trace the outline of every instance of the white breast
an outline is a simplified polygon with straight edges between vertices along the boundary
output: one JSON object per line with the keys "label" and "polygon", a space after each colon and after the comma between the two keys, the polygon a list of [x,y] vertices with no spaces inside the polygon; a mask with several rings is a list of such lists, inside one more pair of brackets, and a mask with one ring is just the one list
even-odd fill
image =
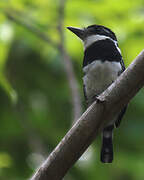
{"label": "white breast", "polygon": [[99,60],[95,60],[97,61],[94,61],[90,64],[84,67],[83,70],[83,71],[85,75],[83,78],[83,82],[85,86],[86,95],[88,99],[88,100],[90,103],[95,95],[99,95],[101,93],[117,78],[119,73],[122,69],[121,68],[121,64],[118,62],[113,62],[107,61],[103,62]]}

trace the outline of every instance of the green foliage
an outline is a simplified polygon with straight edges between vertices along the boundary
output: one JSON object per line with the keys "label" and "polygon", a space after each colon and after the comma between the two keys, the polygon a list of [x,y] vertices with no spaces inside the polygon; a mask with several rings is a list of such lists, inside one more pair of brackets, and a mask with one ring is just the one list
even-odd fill
{"label": "green foliage", "polygon": [[0,85],[4,88],[8,95],[11,99],[13,103],[15,103],[17,99],[17,97],[16,93],[13,88],[12,88],[5,75],[4,69],[5,69],[6,60],[7,58],[10,45],[10,41],[12,36],[13,31],[11,27],[10,27],[6,21],[5,16],[4,18],[3,14],[0,14],[0,23],[1,21],[0,28]]}
{"label": "green foliage", "polygon": [[[60,0],[0,0],[0,101],[0,140],[0,179],[7,180],[24,180],[28,179],[39,164],[43,158],[40,154],[44,149],[48,153],[52,150],[70,128],[72,122],[71,97],[69,88],[62,61],[60,54],[56,48],[40,39],[36,34],[31,32],[26,28],[14,22],[5,15],[5,10],[13,14],[23,22],[26,22],[42,31],[56,43],[60,42],[59,32],[57,27],[59,18],[58,9]],[[118,38],[120,47],[127,67],[143,48],[144,26],[144,0],[73,0],[66,3],[63,31],[64,30],[66,48],[71,58],[79,84],[80,89],[82,89],[82,72],[81,67],[83,55],[81,42],[70,32],[65,28],[69,26],[84,27],[93,24],[101,24],[110,27],[116,34]],[[70,171],[66,177],[67,180],[92,180],[96,179],[109,180],[119,180],[123,179],[130,180],[144,180],[144,175],[143,171],[144,165],[144,160],[143,156],[144,146],[143,130],[144,124],[144,103],[143,99],[144,93],[143,89],[134,99],[130,104],[125,117],[119,129],[115,131],[114,141],[115,145],[115,159],[112,165],[104,165],[99,162],[100,138],[96,141]],[[11,100],[16,103],[11,104]]]}

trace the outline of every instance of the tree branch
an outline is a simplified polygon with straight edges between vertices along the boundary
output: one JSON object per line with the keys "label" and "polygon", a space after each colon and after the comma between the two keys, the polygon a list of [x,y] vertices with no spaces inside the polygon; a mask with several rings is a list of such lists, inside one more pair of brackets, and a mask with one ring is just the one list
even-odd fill
{"label": "tree branch", "polygon": [[14,22],[19,25],[20,25],[28,30],[33,33],[42,40],[49,44],[55,48],[59,50],[59,48],[60,48],[58,43],[55,42],[43,32],[41,32],[41,30],[37,28],[37,26],[31,24],[34,24],[27,21],[29,20],[25,21],[24,22],[24,18],[22,21],[21,13],[18,11],[11,9],[6,9],[2,11],[4,12],[4,13],[8,19]]}
{"label": "tree branch", "polygon": [[72,118],[74,122],[79,118],[82,112],[81,98],[79,90],[78,85],[74,71],[72,61],[66,50],[64,46],[64,39],[65,41],[64,34],[64,27],[63,23],[64,19],[64,13],[66,0],[61,0],[59,5],[58,14],[58,30],[60,38],[60,43],[57,43],[55,42],[43,32],[34,25],[31,24],[34,24],[27,21],[21,19],[21,12],[17,11],[13,9],[6,9],[3,11],[7,18],[16,23],[22,26],[36,35],[42,40],[49,44],[58,50],[58,51],[61,55],[64,68],[68,82],[69,87],[70,89],[71,95],[72,113]]}
{"label": "tree branch", "polygon": [[60,38],[60,49],[61,57],[62,57],[65,70],[65,71],[67,75],[67,80],[68,80],[71,93],[72,97],[71,102],[72,100],[72,110],[73,118],[72,116],[73,123],[79,118],[82,112],[82,108],[80,95],[78,85],[73,68],[71,67],[73,67],[71,59],[67,52],[65,48],[65,44],[64,29],[64,24],[65,10],[66,0],[60,0],[59,4],[58,22],[58,30]]}
{"label": "tree branch", "polygon": [[77,161],[82,154],[92,142],[103,128],[116,114],[120,112],[120,111],[143,86],[144,84],[144,50],[140,54],[131,64],[121,75],[107,90],[103,92],[93,104],[88,108],[74,125],[65,136],[37,171],[31,179],[32,180],[61,180],[67,172],[72,165]]}

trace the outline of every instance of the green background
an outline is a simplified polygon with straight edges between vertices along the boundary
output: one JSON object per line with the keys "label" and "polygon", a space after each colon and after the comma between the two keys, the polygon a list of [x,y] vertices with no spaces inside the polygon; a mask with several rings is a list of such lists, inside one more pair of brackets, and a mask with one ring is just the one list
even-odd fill
{"label": "green background", "polygon": [[[20,19],[20,22],[25,22],[37,28],[51,38],[54,42],[59,43],[60,39],[58,29],[59,14],[58,9],[62,1],[54,0],[0,0],[0,180],[25,180],[31,177],[34,171],[53,149],[71,127],[72,121],[72,113],[71,96],[61,56],[57,49],[50,44],[45,42],[34,33],[30,32],[29,29],[7,17],[6,13],[9,13]],[[71,58],[83,104],[82,80],[82,68],[83,50],[82,43],[71,32],[66,29],[67,26],[81,27],[85,27],[92,24],[99,24],[104,25],[110,28],[116,33],[126,66],[127,67],[143,48],[144,40],[144,0],[66,0],[65,5],[64,24],[62,28],[65,38],[65,48]],[[144,91],[142,89],[130,103],[126,114],[119,129],[115,130],[114,141],[114,146],[115,158],[113,164],[102,164],[99,159],[99,154],[101,141],[100,137],[90,146],[88,150],[68,173],[64,179],[69,180],[144,180]],[[86,109],[83,105],[83,111]]]}

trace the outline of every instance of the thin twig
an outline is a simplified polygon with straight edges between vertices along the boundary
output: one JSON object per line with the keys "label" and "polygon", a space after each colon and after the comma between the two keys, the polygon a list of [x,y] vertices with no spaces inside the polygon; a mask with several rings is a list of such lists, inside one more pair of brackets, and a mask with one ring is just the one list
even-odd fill
{"label": "thin twig", "polygon": [[[8,19],[18,24],[19,25],[20,25],[24,27],[28,30],[35,34],[38,37],[42,40],[48,43],[54,47],[54,48],[59,49],[59,44],[55,42],[43,32],[40,31],[42,30],[39,30],[36,26],[32,25],[26,21],[23,20],[23,22],[21,18],[20,20],[20,17],[16,16],[15,13],[8,12],[10,11],[6,9],[5,11],[4,9],[4,12]],[[17,11],[16,11],[14,12],[19,12]]]}
{"label": "thin twig", "polygon": [[98,134],[105,126],[108,123],[116,116],[125,105],[129,103],[129,102],[144,85],[144,50],[131,64],[118,78],[109,88],[100,95],[97,99],[78,120],[65,136],[58,145],[49,156],[47,159],[37,171],[31,179],[32,180],[61,180],[74,163],[79,159],[82,154],[92,142]]}
{"label": "thin twig", "polygon": [[60,51],[63,61],[63,62],[67,76],[67,77],[69,84],[71,92],[72,98],[71,97],[73,113],[73,123],[79,118],[82,112],[81,97],[79,91],[78,85],[73,68],[71,67],[73,67],[71,59],[67,52],[65,48],[65,44],[64,29],[64,24],[65,10],[66,0],[60,0],[59,5],[58,22],[58,29],[60,37]]}
{"label": "thin twig", "polygon": [[[36,35],[42,40],[49,44],[55,48],[60,52],[63,62],[64,67],[70,90],[71,94],[72,112],[72,116],[73,121],[77,120],[80,116],[82,112],[81,98],[78,86],[78,82],[77,82],[75,74],[73,69],[73,65],[71,59],[66,50],[64,46],[64,27],[63,23],[64,19],[65,1],[66,2],[65,0],[61,0],[60,3],[58,11],[59,16],[58,21],[58,30],[60,37],[60,43],[57,43],[55,42],[43,32],[36,27],[37,26],[32,25],[32,23],[28,23],[28,19],[27,21],[22,20],[20,17],[20,15],[21,13],[15,10],[11,9],[6,9],[3,11],[7,17],[9,19],[17,24],[22,26]],[[15,14],[19,14],[19,18],[17,15]]]}

